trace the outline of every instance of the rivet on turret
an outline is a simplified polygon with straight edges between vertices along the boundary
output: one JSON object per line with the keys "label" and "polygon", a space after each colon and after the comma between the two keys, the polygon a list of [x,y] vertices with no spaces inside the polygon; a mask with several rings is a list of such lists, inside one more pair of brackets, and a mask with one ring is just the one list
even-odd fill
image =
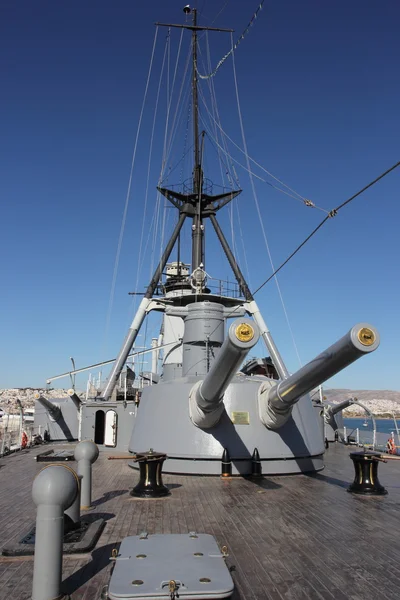
{"label": "rivet on turret", "polygon": [[252,461],[251,466],[252,470],[251,473],[252,477],[261,477],[262,475],[262,467],[259,453],[257,448],[255,448],[252,457]]}
{"label": "rivet on turret", "polygon": [[232,473],[232,463],[228,450],[225,448],[223,452],[221,464],[221,477],[231,477]]}

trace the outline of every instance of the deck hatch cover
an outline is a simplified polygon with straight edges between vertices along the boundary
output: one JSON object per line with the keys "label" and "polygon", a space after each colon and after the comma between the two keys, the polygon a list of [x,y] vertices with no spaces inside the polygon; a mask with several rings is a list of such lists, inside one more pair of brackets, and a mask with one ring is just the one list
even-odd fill
{"label": "deck hatch cover", "polygon": [[[168,584],[171,579],[178,583],[178,600],[199,600],[229,598],[233,592],[234,585],[223,556],[213,536],[206,534],[199,534],[195,537],[185,534],[154,534],[143,540],[138,536],[127,537],[122,541],[111,578],[108,593],[110,600],[157,600],[171,597]],[[146,558],[138,560],[137,556],[146,554]],[[133,584],[134,581],[143,581],[141,585]]]}

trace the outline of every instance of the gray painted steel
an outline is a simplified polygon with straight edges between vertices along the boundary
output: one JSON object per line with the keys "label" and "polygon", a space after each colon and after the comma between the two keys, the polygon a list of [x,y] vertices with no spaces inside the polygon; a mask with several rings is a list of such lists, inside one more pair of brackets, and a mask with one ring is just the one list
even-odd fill
{"label": "gray painted steel", "polygon": [[200,600],[229,598],[233,593],[234,585],[223,555],[213,536],[206,534],[193,534],[158,534],[127,537],[122,542],[115,563],[108,590],[109,600],[130,600],[171,598],[169,590],[169,581],[175,581],[177,588],[177,597],[181,600]]}
{"label": "gray painted steel", "polygon": [[[353,404],[356,404],[365,410],[366,415],[372,420],[373,429],[376,433],[376,424],[374,415],[368,407],[367,407],[356,398],[350,398],[338,404],[334,404],[330,402],[325,402],[325,433],[326,439],[330,442],[335,441],[338,437],[343,439],[343,432],[344,424],[342,411],[349,406]],[[359,433],[361,443],[373,443],[373,437],[372,439],[365,438],[361,430]],[[383,446],[385,447],[386,438],[384,441]]]}
{"label": "gray painted steel", "polygon": [[317,402],[313,401],[313,406],[315,414],[316,414],[319,427],[319,433],[321,437],[321,438],[325,443],[325,428],[324,413],[324,409],[323,405],[319,402]]}
{"label": "gray painted steel", "polygon": [[213,356],[217,356],[220,349],[224,341],[224,309],[223,305],[213,302],[202,302],[193,304],[188,307],[188,313],[185,319],[185,323],[183,341],[183,356],[182,373],[184,377],[189,376],[205,375],[208,371],[210,362]]}
{"label": "gray painted steel", "polygon": [[122,370],[142,324],[146,315],[150,300],[157,286],[162,273],[177,239],[180,231],[187,215],[181,213],[177,224],[165,249],[158,266],[147,289],[146,294],[141,303],[117,357],[113,366],[106,386],[103,395],[104,400],[110,400],[117,381]]}
{"label": "gray painted steel", "polygon": [[[115,446],[111,447],[122,452],[128,451],[129,442],[137,413],[137,406],[135,402],[131,401],[126,402],[120,401],[111,402],[111,400],[106,402],[91,402],[82,404],[81,415],[81,432],[80,439],[94,441],[95,437],[96,415],[97,411],[104,411],[104,418],[109,410],[115,411],[117,418],[117,424]],[[111,446],[106,446],[98,443],[99,450],[109,450]]]}
{"label": "gray painted steel", "polygon": [[82,402],[78,395],[76,393],[73,389],[69,389],[68,391],[68,395],[69,395],[74,404],[78,411],[80,408],[80,406]]}
{"label": "gray painted steel", "polygon": [[77,471],[78,475],[82,476],[80,489],[81,509],[83,510],[91,508],[92,482],[92,465],[97,459],[99,455],[99,451],[96,444],[91,441],[87,440],[85,441],[81,441],[76,447],[74,453],[75,459],[78,463]]}
{"label": "gray painted steel", "polygon": [[[223,396],[230,383],[250,349],[258,342],[259,336],[258,328],[252,320],[243,317],[236,320],[230,325],[227,336],[220,351],[214,361],[203,381],[196,383],[190,393],[190,418],[195,426],[205,428],[214,427],[219,420],[224,409],[223,404]],[[241,341],[237,336],[236,331],[241,328],[245,328],[250,334],[252,338],[247,341]]]}
{"label": "gray painted steel", "polygon": [[[79,419],[79,413],[73,401],[68,397],[52,399],[52,402],[35,399],[35,406],[34,424],[35,428],[40,428],[42,437],[46,429],[50,435],[51,441],[73,441],[78,439]],[[54,421],[53,414],[53,408],[57,408],[58,419]],[[51,411],[48,409],[50,404]]]}
{"label": "gray painted steel", "polygon": [[60,419],[61,415],[60,407],[58,405],[51,402],[42,396],[38,394],[35,394],[35,400],[40,404],[46,409],[48,413],[50,418],[54,421],[58,421]]}
{"label": "gray painted steel", "polygon": [[78,483],[76,475],[70,468],[64,465],[48,465],[38,474],[34,481],[32,491],[32,498],[37,507],[36,530],[32,600],[53,600],[60,597],[61,593],[62,563],[64,524],[64,510],[72,504],[78,492]]}
{"label": "gray painted steel", "polygon": [[[144,389],[129,447],[130,452],[140,452],[151,448],[167,453],[163,472],[220,474],[223,449],[227,448],[232,460],[232,474],[251,474],[251,457],[256,446],[259,450],[264,474],[305,472],[323,468],[322,458],[324,446],[320,430],[318,413],[314,409],[308,396],[303,396],[293,409],[291,419],[278,431],[268,430],[258,416],[258,392],[260,385],[269,380],[263,376],[249,377],[238,373],[226,391],[224,397],[224,409],[220,420],[216,426],[206,430],[194,426],[189,416],[189,395],[193,385],[200,378],[163,383]],[[233,423],[235,411],[243,414],[235,416],[248,418],[248,424]]]}
{"label": "gray painted steel", "polygon": [[[355,399],[350,398],[337,404],[327,403],[324,406],[324,425],[325,437],[328,442],[333,442],[338,433],[336,433],[338,429],[343,427],[343,418],[341,414],[344,409],[351,405],[355,403]],[[340,413],[341,419],[338,418]]]}
{"label": "gray painted steel", "polygon": [[[197,402],[203,410],[209,410],[212,405],[218,402],[225,392],[231,380],[236,373],[250,349],[258,342],[259,336],[258,330],[254,322],[249,319],[242,318],[236,320],[230,325],[229,330],[221,351],[200,386],[196,395]],[[253,330],[254,334],[251,340],[245,342],[238,339],[235,333],[236,329],[242,325],[247,326]]]}
{"label": "gray painted steel", "polygon": [[[338,434],[339,430],[343,430],[344,425],[342,412],[338,412],[328,421],[326,420],[324,414],[324,433],[325,439],[329,442],[334,442],[338,438]],[[328,401],[325,401],[323,406],[325,415],[327,408],[331,407],[335,407],[336,405]]]}
{"label": "gray painted steel", "polygon": [[70,520],[74,525],[78,525],[81,520],[80,505],[81,507],[81,493],[82,475],[77,475],[78,483],[78,492],[73,502],[70,507],[65,510],[64,513],[67,517],[67,521]]}
{"label": "gray painted steel", "polygon": [[248,314],[253,317],[259,328],[262,337],[264,341],[276,370],[281,379],[288,377],[289,373],[277,347],[267,326],[255,300],[254,299],[245,305]]}
{"label": "gray painted steel", "polygon": [[329,422],[331,417],[342,411],[349,406],[355,403],[355,399],[354,398],[350,398],[348,399],[343,401],[337,404],[328,404],[325,406],[324,417],[326,422]]}
{"label": "gray painted steel", "polygon": [[[375,350],[379,345],[379,334],[372,326],[366,323],[358,323],[347,334],[295,373],[279,383],[260,392],[260,415],[265,425],[272,429],[278,429],[289,418],[292,406],[304,395],[362,356]],[[374,340],[371,345],[366,345],[360,342],[358,335],[364,328],[373,332]]]}

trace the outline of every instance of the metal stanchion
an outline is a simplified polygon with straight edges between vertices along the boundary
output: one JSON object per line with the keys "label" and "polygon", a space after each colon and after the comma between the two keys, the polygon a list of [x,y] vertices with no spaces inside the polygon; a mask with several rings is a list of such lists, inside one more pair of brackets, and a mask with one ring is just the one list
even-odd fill
{"label": "metal stanchion", "polygon": [[33,500],[37,507],[32,595],[32,600],[51,600],[62,598],[61,590],[64,523],[64,510],[71,506],[77,496],[79,485],[77,476],[74,471],[65,465],[49,465],[40,471],[33,482],[32,495]]}

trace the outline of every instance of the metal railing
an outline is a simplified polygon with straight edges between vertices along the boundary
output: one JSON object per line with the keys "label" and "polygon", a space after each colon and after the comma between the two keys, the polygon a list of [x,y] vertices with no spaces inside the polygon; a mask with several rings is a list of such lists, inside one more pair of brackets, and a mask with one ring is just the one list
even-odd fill
{"label": "metal railing", "polygon": [[37,426],[31,425],[23,421],[19,418],[7,418],[7,416],[16,417],[13,415],[4,415],[0,423],[0,457],[9,455],[22,449],[23,438],[23,434],[26,433],[26,447],[34,445],[39,435],[42,440],[45,428],[44,426]]}
{"label": "metal railing", "polygon": [[[369,431],[361,430],[357,428],[352,429],[344,426],[342,432],[342,439],[345,444],[354,445],[365,448],[385,452],[388,450],[388,439],[395,441],[395,435],[394,431],[389,433],[385,432],[381,432],[374,429]],[[400,440],[395,446],[396,450],[400,450]]]}

